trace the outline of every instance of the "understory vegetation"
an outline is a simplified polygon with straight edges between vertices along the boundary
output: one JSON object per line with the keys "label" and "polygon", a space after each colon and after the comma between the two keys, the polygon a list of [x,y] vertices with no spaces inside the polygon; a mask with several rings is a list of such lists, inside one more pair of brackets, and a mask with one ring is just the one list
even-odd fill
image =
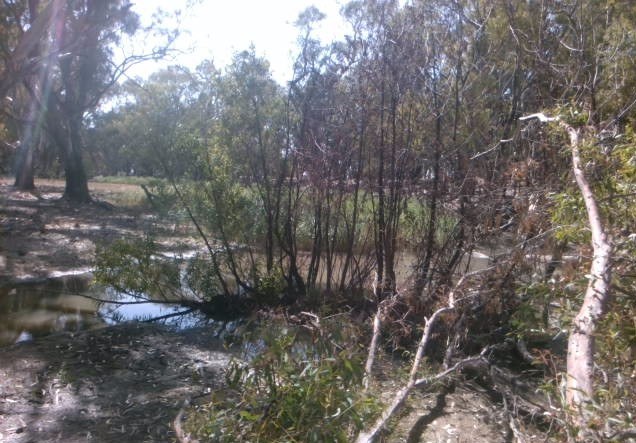
{"label": "understory vegetation", "polygon": [[[152,232],[141,242],[120,241],[99,250],[96,278],[127,295],[186,304],[224,322],[257,315],[281,317],[294,328],[264,337],[260,350],[227,369],[227,390],[215,394],[210,403],[191,408],[186,431],[207,441],[378,441],[414,389],[433,389],[438,382],[468,377],[488,386],[506,414],[509,434],[521,441],[529,434],[570,441],[623,441],[636,437],[636,230],[636,64],[636,6],[623,2],[592,0],[515,1],[511,0],[355,0],[343,6],[342,13],[350,27],[345,39],[325,44],[314,37],[314,27],[324,16],[313,6],[297,19],[299,38],[292,78],[283,86],[273,80],[268,62],[251,49],[238,53],[224,70],[207,61],[194,70],[175,65],[143,79],[125,81],[110,91],[113,107],[87,113],[90,93],[64,124],[50,119],[30,154],[43,151],[38,167],[51,171],[51,149],[62,149],[59,128],[72,128],[79,111],[87,172],[106,181],[140,184],[152,213],[175,225],[187,225],[201,245],[193,259],[181,260],[162,256]],[[401,387],[388,394],[376,375],[377,360],[402,368]],[[53,114],[74,96],[60,86],[59,101],[43,114]],[[3,117],[16,134],[22,133],[17,120]],[[70,163],[76,151],[55,160]]]}

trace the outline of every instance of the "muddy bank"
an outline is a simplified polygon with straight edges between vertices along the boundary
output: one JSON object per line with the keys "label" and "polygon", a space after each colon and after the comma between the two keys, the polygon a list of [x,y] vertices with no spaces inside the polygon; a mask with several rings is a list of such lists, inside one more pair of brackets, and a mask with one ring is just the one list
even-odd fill
{"label": "muddy bank", "polygon": [[85,442],[89,440],[103,442],[133,441],[138,442],[165,442],[174,441],[173,421],[186,400],[200,400],[223,383],[222,371],[230,359],[219,340],[213,339],[211,329],[195,329],[178,333],[157,325],[127,323],[121,325],[73,334],[66,333],[53,335],[36,341],[23,343],[0,349],[0,441],[9,443],[46,442]]}

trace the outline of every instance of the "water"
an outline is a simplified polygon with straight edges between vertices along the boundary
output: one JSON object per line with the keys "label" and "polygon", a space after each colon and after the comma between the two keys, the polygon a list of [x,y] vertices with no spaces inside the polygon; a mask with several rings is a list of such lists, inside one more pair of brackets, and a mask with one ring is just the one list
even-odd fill
{"label": "water", "polygon": [[[138,303],[130,296],[119,294],[112,289],[93,285],[91,274],[68,275],[43,281],[0,286],[0,347],[62,331],[73,332],[101,327],[127,321],[140,321],[164,316],[162,322],[180,329],[196,326],[207,321],[202,314],[194,312],[183,315],[179,314],[187,309],[175,304],[156,303],[150,302]],[[99,299],[135,304],[122,304],[100,303]]]}
{"label": "water", "polygon": [[[102,327],[127,321],[141,321],[159,318],[161,322],[179,329],[186,329],[212,322],[198,311],[185,313],[187,309],[177,304],[146,302],[141,303],[131,296],[119,293],[110,288],[100,287],[92,283],[92,275],[88,272],[80,274],[60,275],[42,282],[34,282],[0,286],[0,347],[62,331],[73,332]],[[487,267],[491,263],[492,251],[487,251],[491,253],[474,252],[471,259],[471,270]],[[400,261],[398,280],[405,278],[413,267],[414,256],[406,254]],[[116,301],[120,304],[98,302],[98,300]]]}

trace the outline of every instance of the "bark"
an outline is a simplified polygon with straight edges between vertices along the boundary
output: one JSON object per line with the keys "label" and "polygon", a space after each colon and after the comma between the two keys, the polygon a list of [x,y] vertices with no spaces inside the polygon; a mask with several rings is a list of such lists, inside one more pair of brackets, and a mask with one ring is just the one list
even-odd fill
{"label": "bark", "polygon": [[55,23],[65,12],[65,3],[57,0],[50,2],[39,12],[39,2],[29,1],[30,15],[30,26],[20,36],[16,47],[11,53],[3,71],[0,75],[0,97],[5,97],[14,86],[40,70],[42,63],[49,59],[53,59],[58,51],[55,47],[46,53],[36,62],[32,56],[34,50],[38,49],[51,29],[51,23]]}
{"label": "bark", "polygon": [[525,120],[535,118],[542,122],[559,121],[560,126],[566,130],[569,137],[573,172],[577,185],[583,197],[592,236],[593,257],[588,277],[588,284],[581,307],[574,319],[568,341],[566,395],[566,401],[569,407],[578,414],[576,420],[584,435],[587,427],[589,414],[585,407],[592,399],[594,392],[593,376],[595,345],[595,334],[599,323],[605,314],[611,297],[610,288],[612,265],[612,248],[605,229],[594,193],[584,173],[580,156],[580,144],[581,130],[573,127],[555,117],[548,117],[540,113],[519,118]]}
{"label": "bark", "polygon": [[367,360],[365,366],[365,374],[363,384],[365,391],[369,389],[371,379],[372,375],[372,369],[376,354],[377,346],[381,331],[381,323],[383,315],[383,303],[379,303],[377,311],[373,323],[373,329],[372,340],[369,349]]}
{"label": "bark", "polygon": [[20,190],[25,190],[29,191],[35,189],[34,181],[33,162],[33,145],[32,141],[27,143],[21,143],[18,153],[16,164],[16,176],[14,186],[15,187]]}
{"label": "bark", "polygon": [[568,343],[567,368],[566,401],[571,408],[580,412],[580,424],[584,425],[586,421],[583,406],[590,401],[593,395],[593,375],[595,344],[595,333],[599,322],[606,312],[610,297],[611,263],[612,251],[595,197],[582,169],[579,148],[580,131],[568,125],[562,124],[568,132],[571,147],[573,171],[579,189],[584,199],[588,220],[592,234],[593,257],[588,279],[588,284],[580,310],[574,319]]}
{"label": "bark", "polygon": [[[24,84],[31,93],[27,120],[24,126],[20,147],[16,161],[16,175],[14,186],[20,190],[31,190],[35,189],[34,178],[34,164],[33,160],[35,148],[40,139],[39,129],[40,125],[40,117],[43,110],[42,96],[45,81],[42,75],[44,68],[38,65],[34,69],[32,74],[24,76]],[[39,0],[29,0],[28,4],[30,28],[36,26],[38,21]],[[28,48],[27,57],[31,59],[36,59],[42,56],[42,43],[36,40],[31,42],[23,49]]]}
{"label": "bark", "polygon": [[88,203],[92,201],[88,187],[88,181],[82,160],[81,151],[81,138],[80,134],[81,122],[76,121],[72,116],[69,122],[67,142],[64,148],[64,163],[66,184],[65,187],[64,198],[77,203]]}

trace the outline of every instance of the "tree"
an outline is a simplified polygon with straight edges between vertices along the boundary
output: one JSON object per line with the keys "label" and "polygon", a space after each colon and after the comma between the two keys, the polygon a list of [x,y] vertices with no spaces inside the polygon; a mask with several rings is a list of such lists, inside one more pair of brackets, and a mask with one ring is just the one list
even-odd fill
{"label": "tree", "polygon": [[131,3],[119,0],[104,2],[85,0],[69,4],[59,37],[59,46],[73,48],[58,60],[59,79],[48,101],[48,107],[51,112],[47,113],[49,126],[56,144],[61,153],[65,170],[66,184],[64,195],[67,199],[77,202],[91,202],[87,184],[87,178],[82,159],[83,142],[82,137],[83,122],[86,112],[96,107],[104,93],[115,81],[118,74],[113,68],[110,60],[112,52],[109,45],[118,41],[121,33],[133,34],[138,26],[137,16],[130,12]]}
{"label": "tree", "polygon": [[172,66],[152,74],[147,80],[130,80],[121,85],[117,94],[124,102],[108,112],[93,116],[93,126],[88,132],[92,157],[103,159],[100,174],[130,174],[132,170],[135,175],[161,177],[196,177],[195,170],[197,149],[193,144],[189,150],[187,139],[203,141],[201,130],[203,110],[197,106],[201,86],[197,81],[195,74],[180,66]]}
{"label": "tree", "polygon": [[[628,30],[633,26],[634,10],[628,6],[590,0],[577,2],[560,8],[559,2],[549,3],[543,20],[547,22],[542,28],[553,30],[555,44],[551,48],[545,67],[557,75],[560,94],[569,102],[569,106],[558,107],[559,116],[553,118],[535,114],[544,121],[556,120],[561,130],[567,132],[571,157],[571,168],[581,197],[591,234],[592,257],[586,277],[587,283],[578,310],[573,318],[568,342],[566,400],[573,413],[574,422],[580,429],[579,439],[591,438],[597,426],[593,406],[601,391],[595,382],[595,368],[597,364],[597,337],[611,305],[613,282],[624,281],[624,275],[613,278],[613,258],[617,252],[613,242],[620,244],[623,235],[614,225],[613,210],[602,203],[622,186],[628,186],[630,179],[620,174],[623,166],[618,166],[615,172],[604,170],[615,157],[617,137],[627,137],[627,147],[631,144],[631,124],[627,117],[633,115],[631,110],[633,97],[624,94],[625,90],[617,86],[633,83],[633,74],[624,69],[636,41]],[[604,162],[594,159],[607,158]],[[613,309],[623,309],[620,305]],[[625,130],[627,134],[619,136]]]}
{"label": "tree", "polygon": [[[50,86],[49,65],[59,54],[60,49],[48,44],[53,38],[51,24],[60,19],[63,9],[61,2],[50,2],[43,7],[39,0],[5,2],[2,6],[1,14],[4,19],[1,30],[5,44],[1,48],[0,89],[4,112],[14,120],[18,120],[22,125],[16,167],[15,187],[26,190],[34,188],[33,175],[34,151],[42,146],[45,141],[42,129],[44,112],[42,106],[44,95]],[[12,97],[6,96],[11,92]]]}
{"label": "tree", "polygon": [[[33,165],[34,145],[44,143],[57,150],[64,166],[66,180],[64,197],[77,202],[87,202],[91,200],[87,185],[87,179],[82,157],[84,131],[87,115],[96,108],[105,94],[128,68],[143,61],[164,56],[175,35],[167,33],[167,44],[146,54],[134,54],[118,62],[113,59],[113,48],[125,36],[132,36],[139,28],[138,18],[131,10],[132,3],[124,0],[94,1],[51,0],[47,2],[28,1],[28,7],[19,8],[21,1],[12,5],[16,18],[10,25],[15,27],[20,38],[8,41],[16,46],[4,48],[4,65],[2,87],[7,90],[19,87],[25,91],[20,95],[26,97],[25,115],[14,115],[23,125],[23,136],[16,174],[16,186],[29,188],[33,186]],[[22,31],[23,20],[32,22],[27,31]]]}

